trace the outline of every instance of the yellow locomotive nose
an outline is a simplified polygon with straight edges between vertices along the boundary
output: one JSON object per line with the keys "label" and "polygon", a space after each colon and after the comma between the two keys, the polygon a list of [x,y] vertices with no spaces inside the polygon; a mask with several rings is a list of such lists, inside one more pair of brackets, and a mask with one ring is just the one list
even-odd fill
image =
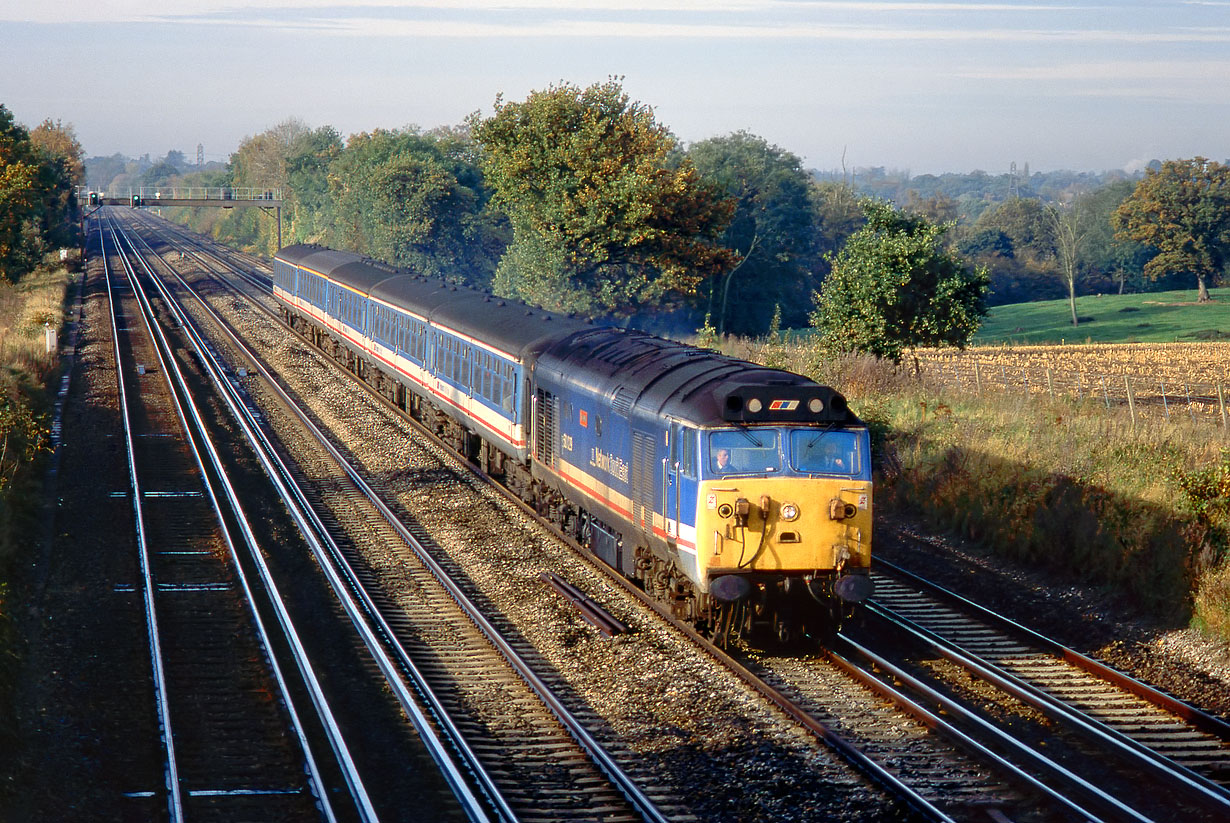
{"label": "yellow locomotive nose", "polygon": [[[827,479],[784,477],[767,478],[734,478],[702,485],[697,534],[699,561],[709,581],[728,576],[756,577],[768,574],[810,578],[840,576],[843,572],[869,569],[871,549],[871,482],[843,478]],[[862,585],[852,582],[841,587],[845,599],[861,600]],[[718,598],[741,591],[744,586],[724,582],[713,591]]]}

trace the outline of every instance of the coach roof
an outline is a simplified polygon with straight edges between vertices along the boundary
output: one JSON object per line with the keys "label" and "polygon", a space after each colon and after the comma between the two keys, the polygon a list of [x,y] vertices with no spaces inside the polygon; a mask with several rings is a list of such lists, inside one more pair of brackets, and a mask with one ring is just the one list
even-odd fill
{"label": "coach roof", "polygon": [[283,248],[278,256],[288,262],[311,269],[372,298],[402,308],[439,326],[479,341],[519,358],[529,355],[555,339],[589,327],[585,322],[561,314],[532,307],[513,299],[500,298],[465,286],[456,286],[439,278],[422,276],[349,252],[333,250],[308,243]]}

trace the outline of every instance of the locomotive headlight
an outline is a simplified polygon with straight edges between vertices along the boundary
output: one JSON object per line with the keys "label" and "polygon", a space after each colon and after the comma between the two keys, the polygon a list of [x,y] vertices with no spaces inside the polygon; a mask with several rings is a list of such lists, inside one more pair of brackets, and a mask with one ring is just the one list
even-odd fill
{"label": "locomotive headlight", "polygon": [[748,410],[752,413],[759,413],[762,409],[763,405],[761,400],[757,398],[752,398],[748,401],[747,406]]}
{"label": "locomotive headlight", "polygon": [[823,411],[824,405],[823,401],[819,398],[812,398],[808,404],[809,410],[813,413],[819,413]]}
{"label": "locomotive headlight", "polygon": [[786,521],[792,521],[796,519],[799,513],[798,508],[794,503],[783,503],[780,508],[780,518]]}

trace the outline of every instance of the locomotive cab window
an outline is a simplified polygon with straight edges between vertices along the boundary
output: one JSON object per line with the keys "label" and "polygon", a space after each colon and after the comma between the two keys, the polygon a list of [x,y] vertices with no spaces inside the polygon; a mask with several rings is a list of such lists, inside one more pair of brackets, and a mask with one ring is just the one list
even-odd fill
{"label": "locomotive cab window", "polygon": [[778,429],[736,429],[716,431],[709,435],[705,464],[709,473],[718,476],[735,473],[756,473],[781,471],[782,463]]}
{"label": "locomotive cab window", "polygon": [[791,464],[796,471],[812,474],[827,474],[847,476],[859,476],[864,474],[864,433],[850,430],[823,430],[805,429],[790,431]]}

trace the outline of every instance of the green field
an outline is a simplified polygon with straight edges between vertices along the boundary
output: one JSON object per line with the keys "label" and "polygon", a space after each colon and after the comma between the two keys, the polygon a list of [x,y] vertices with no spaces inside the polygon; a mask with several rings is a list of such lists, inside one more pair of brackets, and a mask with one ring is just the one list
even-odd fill
{"label": "green field", "polygon": [[1077,297],[1076,304],[1080,325],[1072,326],[1069,304],[1066,299],[999,306],[992,308],[982,327],[971,342],[975,345],[1000,344],[1058,344],[1062,342],[1193,342],[1215,340],[1230,340],[1230,288],[1209,290],[1213,303],[1196,304],[1196,290]]}

